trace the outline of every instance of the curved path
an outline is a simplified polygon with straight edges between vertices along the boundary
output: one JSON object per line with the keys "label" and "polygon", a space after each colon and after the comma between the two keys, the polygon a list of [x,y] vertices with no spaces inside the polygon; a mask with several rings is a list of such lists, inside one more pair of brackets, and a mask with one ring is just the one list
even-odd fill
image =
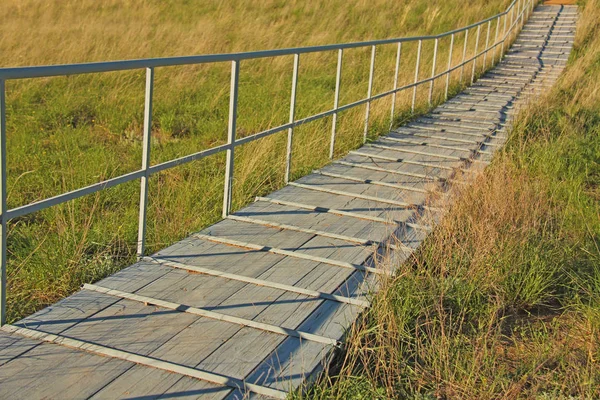
{"label": "curved path", "polygon": [[430,113],[397,129],[341,159],[244,208],[232,216],[97,283],[21,321],[0,331],[0,398],[113,398],[200,397],[204,398],[281,397],[318,373],[351,324],[368,304],[370,290],[384,272],[373,260],[374,255],[389,252],[400,261],[409,256],[425,237],[441,210],[428,205],[430,190],[452,184],[457,171],[488,163],[503,141],[512,115],[527,99],[551,86],[563,69],[572,46],[577,8],[539,5],[503,61],[466,90]]}

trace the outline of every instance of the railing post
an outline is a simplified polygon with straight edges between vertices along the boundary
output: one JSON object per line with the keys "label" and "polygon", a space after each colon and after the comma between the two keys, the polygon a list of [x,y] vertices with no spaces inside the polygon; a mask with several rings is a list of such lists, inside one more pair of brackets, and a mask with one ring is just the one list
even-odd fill
{"label": "railing post", "polygon": [[341,79],[342,69],[343,53],[343,49],[338,49],[338,58],[336,76],[336,84],[334,102],[334,109],[335,111],[332,117],[332,128],[330,146],[330,159],[333,159],[334,155],[336,134],[337,124],[337,109],[339,105],[339,99]]}
{"label": "railing post", "polygon": [[145,97],[144,112],[143,138],[142,161],[142,170],[144,170],[144,174],[141,178],[139,219],[138,220],[138,234],[137,253],[138,259],[142,258],[145,253],[145,248],[147,224],[147,204],[148,200],[150,156],[151,144],[152,110],[154,78],[154,68],[146,68],[146,75]]}
{"label": "railing post", "polygon": [[0,199],[1,204],[0,245],[0,326],[4,325],[7,321],[7,221],[6,215],[7,209],[7,181],[6,158],[6,116],[5,81],[0,78]]}
{"label": "railing post", "polygon": [[396,62],[395,67],[395,71],[393,87],[394,91],[392,94],[391,115],[390,124],[390,131],[393,127],[395,115],[395,108],[397,93],[396,91],[398,86],[398,79],[399,69],[401,58],[402,46],[402,42],[399,42],[398,44]]}
{"label": "railing post", "polygon": [[436,69],[437,59],[437,55],[438,49],[439,39],[435,38],[434,50],[432,68],[432,72],[430,84],[429,94],[428,99],[428,103],[430,107],[432,106],[432,102],[434,86]]}
{"label": "railing post", "polygon": [[445,100],[448,100],[449,85],[450,81],[450,77],[451,73],[450,70],[452,66],[453,51],[455,36],[454,32],[451,36],[451,41],[450,45],[448,61],[446,79],[445,96]]}
{"label": "railing post", "polygon": [[489,49],[489,42],[491,30],[491,20],[489,20],[487,26],[487,32],[486,39],[484,56],[483,65],[483,71],[487,71],[487,61]]}
{"label": "railing post", "polygon": [[[290,106],[289,123],[293,125],[295,118],[295,108],[296,98],[297,84],[299,64],[299,54],[295,54],[294,59],[292,80],[291,93]],[[292,154],[293,134],[294,128],[292,125],[288,130],[287,145],[286,164],[285,181],[286,185],[289,182],[291,173],[291,162]]]}
{"label": "railing post", "polygon": [[514,26],[516,11],[516,3],[515,3],[512,8],[511,11],[511,19],[509,32],[508,39],[508,45],[510,46],[511,42],[512,44],[512,39],[514,30]]}
{"label": "railing post", "polygon": [[463,52],[461,64],[460,77],[460,83],[462,86],[463,81],[465,65],[466,58],[467,52],[467,47],[469,34],[469,30],[467,29],[466,28],[465,33]]}
{"label": "railing post", "polygon": [[232,61],[229,110],[227,144],[229,146],[226,151],[226,164],[224,190],[223,211],[223,218],[227,217],[231,211],[232,192],[234,169],[234,154],[236,135],[237,111],[238,87],[239,80],[240,60]]}
{"label": "railing post", "polygon": [[477,62],[478,58],[477,53],[478,55],[478,48],[480,37],[481,29],[481,25],[478,25],[477,32],[477,36],[475,45],[474,58],[473,62],[472,71],[471,84],[473,84],[475,79],[475,75]]}
{"label": "railing post", "polygon": [[519,20],[518,24],[519,26],[518,30],[519,32],[522,28],[524,21],[523,17],[524,5],[524,1],[522,0],[520,0],[519,13],[519,17],[518,15]]}
{"label": "railing post", "polygon": [[372,47],[371,57],[369,78],[367,99],[366,108],[363,143],[366,143],[367,139],[369,122],[370,110],[372,93],[373,85],[374,72],[376,52],[376,47],[374,44]]}
{"label": "railing post", "polygon": [[499,31],[500,21],[500,17],[498,17],[496,23],[496,27],[494,41],[493,45],[494,49],[492,55],[492,61],[491,66],[493,66],[496,62],[496,56],[498,52],[498,46],[497,48],[498,42]]}
{"label": "railing post", "polygon": [[417,89],[418,85],[417,84],[419,80],[419,74],[420,62],[422,47],[422,40],[419,40],[418,45],[415,73],[415,78],[413,90],[413,94],[411,111],[414,115],[417,93]]}
{"label": "railing post", "polygon": [[501,49],[500,60],[504,57],[505,41],[506,41],[507,27],[508,13],[506,14],[504,14],[504,25],[503,32]]}

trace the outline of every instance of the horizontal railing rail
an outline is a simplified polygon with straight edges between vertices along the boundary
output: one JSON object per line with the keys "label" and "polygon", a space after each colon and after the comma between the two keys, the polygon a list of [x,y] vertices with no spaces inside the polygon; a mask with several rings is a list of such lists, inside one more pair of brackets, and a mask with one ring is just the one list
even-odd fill
{"label": "horizontal railing rail", "polygon": [[[431,107],[435,81],[445,76],[445,99],[449,97],[450,73],[460,70],[460,82],[463,83],[466,65],[473,63],[470,83],[475,80],[478,60],[483,57],[483,70],[487,69],[488,54],[493,50],[490,66],[494,64],[498,47],[502,58],[507,40],[515,35],[529,16],[538,0],[514,0],[505,11],[470,25],[436,35],[397,38],[350,43],[236,53],[87,63],[64,65],[0,68],[0,200],[1,204],[0,261],[0,326],[6,323],[7,257],[7,223],[12,219],[36,212],[137,179],[141,182],[137,249],[138,257],[145,255],[148,190],[148,179],[153,174],[219,153],[226,152],[223,217],[230,215],[231,207],[235,147],[284,131],[288,132],[287,143],[285,181],[289,182],[291,170],[293,134],[296,127],[327,117],[332,116],[330,159],[334,156],[337,127],[337,117],[339,113],[366,104],[364,131],[364,141],[366,141],[369,126],[370,106],[373,101],[392,96],[390,125],[394,122],[396,98],[397,93],[413,88],[412,111],[415,110],[418,86],[429,84],[428,102]],[[13,80],[134,70],[146,69],[146,81],[143,132],[142,164],[141,169],[58,195],[7,210],[6,121],[6,81]],[[154,73],[157,67],[231,62],[231,75],[227,143],[175,159],[153,165],[150,158]],[[292,76],[289,122],[242,138],[236,138],[236,132],[240,62],[246,60],[279,57],[294,56]],[[332,109],[299,119],[295,119],[296,95],[300,58],[301,54],[325,52],[338,51],[334,103]],[[339,105],[343,56],[344,50],[371,47],[371,54],[367,98],[343,105]],[[373,94],[373,85],[377,46],[397,44],[394,84],[393,89]],[[398,87],[398,77],[403,43],[418,42],[414,82]],[[419,79],[423,45],[427,41],[434,41],[433,66],[429,78]],[[447,67],[444,71],[436,73],[439,41],[447,37],[451,39]],[[453,65],[453,57],[456,34],[464,33],[464,44],[461,62]],[[467,58],[469,31],[477,29],[474,55]],[[484,49],[479,49],[483,28],[487,23]],[[496,23],[494,37],[491,42],[492,22]]]}

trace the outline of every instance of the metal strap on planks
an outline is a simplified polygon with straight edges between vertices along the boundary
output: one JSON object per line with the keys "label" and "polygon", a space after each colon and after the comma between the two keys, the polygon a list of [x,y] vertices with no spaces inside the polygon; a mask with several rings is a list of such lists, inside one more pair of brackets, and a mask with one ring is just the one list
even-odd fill
{"label": "metal strap on planks", "polygon": [[247,242],[201,234],[200,233],[192,235],[199,239],[221,244],[249,249],[257,251],[262,251],[284,256],[312,261],[365,272],[384,275],[390,275],[389,271],[384,270],[351,263],[323,257],[314,256],[294,251],[291,251]]}
{"label": "metal strap on planks", "polygon": [[296,330],[258,322],[251,320],[220,313],[204,309],[153,298],[146,296],[135,294],[91,284],[84,284],[83,289],[118,297],[125,299],[173,310],[187,313],[207,318],[239,325],[277,334],[334,346],[338,347],[341,344],[335,339]]}
{"label": "metal strap on planks", "polygon": [[[420,146],[427,147],[440,148],[455,151],[461,151],[470,153],[493,154],[487,151],[476,148],[475,149],[463,148],[455,146],[451,146],[434,143],[430,143],[425,141],[412,141],[408,139],[397,139],[386,137],[381,137],[380,140],[387,141],[410,144]],[[486,145],[484,141],[475,143],[478,145]]]}
{"label": "metal strap on planks", "polygon": [[173,268],[199,273],[207,275],[251,284],[261,286],[277,289],[317,298],[364,307],[368,307],[370,302],[361,300],[319,291],[307,289],[299,287],[245,276],[207,268],[205,267],[195,266],[174,261],[155,257],[144,257],[143,260],[148,261]]}
{"label": "metal strap on planks", "polygon": [[[423,122],[422,125],[416,126],[415,125],[414,129],[430,131],[435,132],[450,133],[460,135],[474,137],[480,137],[486,134],[480,131],[491,131],[491,128],[482,128],[476,129],[464,128],[450,124],[440,123],[427,123]],[[429,126],[421,126],[423,125],[431,125]]]}
{"label": "metal strap on planks", "polygon": [[379,217],[371,216],[364,214],[350,212],[318,206],[310,205],[265,197],[256,197],[256,201],[262,201],[309,210],[317,212],[328,213],[341,216],[345,216],[353,218],[373,221],[390,225],[404,225],[412,228],[418,230],[430,231],[431,227],[430,226],[404,222],[405,221],[399,221],[387,219]]}
{"label": "metal strap on planks", "polygon": [[361,178],[349,175],[332,173],[320,170],[314,170],[313,173],[329,177],[343,179],[368,184],[372,184],[377,186],[381,186],[388,187],[396,189],[416,192],[423,193],[428,193],[427,190],[409,186],[390,183],[382,181],[373,180],[366,178]]}
{"label": "metal strap on planks", "polygon": [[440,211],[440,210],[428,206],[400,201],[393,200],[372,196],[337,190],[333,189],[324,188],[319,186],[296,183],[297,182],[290,182],[289,185],[309,190],[338,195],[357,198],[372,201],[379,202],[396,206],[404,208],[415,209],[425,209],[431,211]]}
{"label": "metal strap on planks", "polygon": [[364,239],[351,236],[337,234],[329,232],[285,224],[248,217],[234,215],[230,215],[226,218],[237,221],[249,223],[286,230],[290,230],[335,239],[356,243],[365,246],[374,245],[378,247],[388,247],[393,250],[413,250],[405,245],[397,245],[386,242],[380,242],[368,239]]}
{"label": "metal strap on planks", "polygon": [[[429,139],[441,140],[459,143],[475,145],[479,143],[479,142],[475,140],[461,139],[446,137],[446,136],[426,134],[417,132],[404,133],[400,131],[396,132],[393,132],[393,134],[400,135],[415,137]],[[388,134],[386,137],[387,139],[392,140],[401,139],[395,137]]]}
{"label": "metal strap on planks", "polygon": [[[434,155],[429,153],[413,151],[413,153],[418,154],[425,154],[442,158],[458,161],[469,163],[474,162],[479,162],[479,160],[469,157],[450,156],[446,155]],[[372,146],[377,148],[386,149],[392,151],[397,151],[401,152],[405,151],[393,146],[377,146]],[[468,150],[472,153],[486,153],[477,149],[473,150]],[[480,146],[485,144],[483,141],[476,143]],[[463,151],[467,149],[461,149]]]}
{"label": "metal strap on planks", "polygon": [[379,159],[398,163],[402,163],[420,166],[426,167],[434,169],[454,170],[455,168],[451,167],[422,162],[419,162],[410,160],[406,160],[402,158],[389,157],[376,154],[366,153],[359,151],[351,151],[350,154],[371,158]]}
{"label": "metal strap on planks", "polygon": [[369,144],[368,147],[392,151],[401,152],[412,154],[421,155],[446,159],[457,161],[464,161],[464,157],[455,156],[442,154],[432,153],[421,151],[416,150],[406,149],[402,147],[391,146],[376,144]]}
{"label": "metal strap on planks", "polygon": [[370,170],[389,173],[411,177],[422,179],[429,181],[445,181],[445,178],[435,177],[429,175],[402,171],[389,169],[377,166],[373,166],[340,160],[332,162],[333,164],[337,164],[356,168],[360,168]]}
{"label": "metal strap on planks", "polygon": [[99,355],[132,362],[137,364],[187,376],[208,382],[232,388],[250,392],[276,399],[286,399],[288,395],[287,392],[254,384],[232,377],[205,371],[162,360],[155,358],[132,353],[117,349],[56,334],[52,334],[28,328],[19,327],[11,325],[4,325],[1,329],[6,332],[20,335],[24,337],[45,342],[85,351]]}
{"label": "metal strap on planks", "polygon": [[[481,133],[474,135],[469,134],[465,136],[471,136],[476,137],[481,139],[479,140],[451,138],[444,135],[439,135],[426,134],[417,132],[413,132],[406,134],[399,132],[395,133],[398,134],[407,135],[432,139],[450,141],[460,143],[479,145],[483,139],[483,141],[490,138],[496,138],[501,137],[497,133],[499,124],[495,124],[495,128],[486,130],[486,133]],[[441,129],[423,128],[424,130],[433,132],[446,133],[455,133],[449,131],[446,129]],[[398,139],[388,135],[384,137],[393,140]]]}

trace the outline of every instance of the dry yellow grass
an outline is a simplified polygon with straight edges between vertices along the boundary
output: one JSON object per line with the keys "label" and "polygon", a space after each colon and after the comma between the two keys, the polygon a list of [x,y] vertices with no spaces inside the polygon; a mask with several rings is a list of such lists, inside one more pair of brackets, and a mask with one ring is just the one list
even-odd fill
{"label": "dry yellow grass", "polygon": [[[555,89],[520,114],[507,145],[484,174],[476,176],[469,187],[456,186],[450,197],[450,212],[425,242],[416,256],[403,265],[392,265],[399,271],[394,279],[384,282],[365,318],[355,326],[335,366],[306,397],[328,399],[364,398],[449,399],[597,399],[600,395],[600,195],[600,93],[596,83],[600,77],[600,0],[588,0],[579,21],[573,58]],[[390,260],[382,260],[385,269]]]}
{"label": "dry yellow grass", "polygon": [[503,10],[510,2],[506,0],[490,2],[481,0],[470,2],[469,7],[457,7],[454,1],[421,1],[355,0],[351,1],[331,0],[303,1],[266,0],[257,2],[207,0],[202,2],[178,1],[130,1],[112,0],[84,2],[72,0],[5,0],[2,4],[0,51],[2,55],[0,66],[32,65],[65,63],[245,51],[367,40],[418,34],[437,33],[473,22]]}

